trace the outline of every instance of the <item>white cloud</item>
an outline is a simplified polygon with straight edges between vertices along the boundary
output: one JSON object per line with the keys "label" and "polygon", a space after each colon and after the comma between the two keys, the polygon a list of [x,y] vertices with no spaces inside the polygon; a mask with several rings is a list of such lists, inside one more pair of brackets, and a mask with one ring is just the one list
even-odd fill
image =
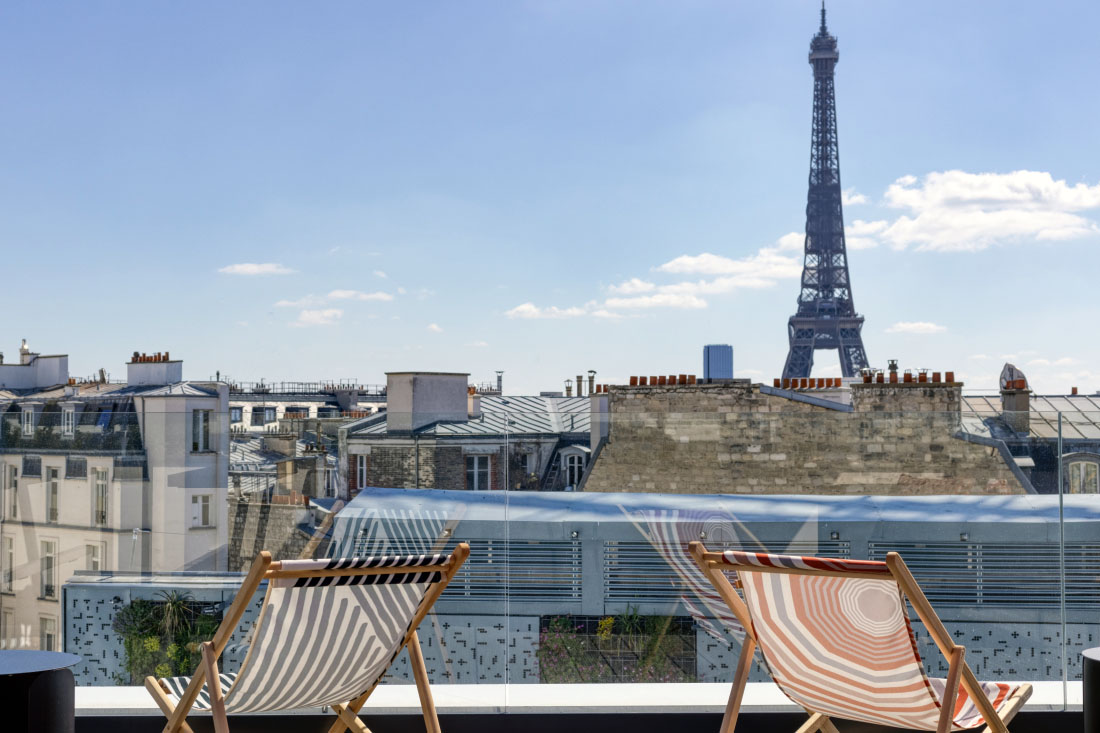
{"label": "white cloud", "polygon": [[407,293],[406,289],[402,287],[398,287],[397,290],[398,294],[403,295]]}
{"label": "white cloud", "polygon": [[707,304],[705,300],[691,294],[664,293],[650,295],[609,298],[605,301],[606,308],[617,309],[658,308],[696,309],[705,308]]}
{"label": "white cloud", "polygon": [[856,192],[854,188],[849,188],[842,191],[842,205],[847,206],[858,205],[867,203],[869,199],[864,195]]}
{"label": "white cloud", "polygon": [[878,245],[877,237],[881,235],[889,226],[889,222],[883,220],[867,221],[856,219],[845,228],[845,236],[846,248],[850,250],[858,250],[874,248]]}
{"label": "white cloud", "polygon": [[968,359],[975,360],[986,360],[990,358],[987,354],[975,354],[968,356]]}
{"label": "white cloud", "polygon": [[432,323],[427,326],[427,330],[428,330],[434,333],[442,333],[444,329],[435,323]]}
{"label": "white cloud", "polygon": [[662,272],[682,274],[721,275],[734,275],[768,279],[777,278],[798,277],[801,273],[801,264],[797,257],[780,255],[778,249],[770,248],[762,248],[756,254],[737,260],[709,253],[697,255],[683,255],[661,265],[656,269]]}
{"label": "white cloud", "polygon": [[679,274],[698,274],[714,277],[692,281],[683,281],[659,285],[653,282],[635,277],[608,288],[610,296],[601,303],[593,299],[582,306],[564,307],[552,306],[540,307],[531,302],[524,303],[505,312],[509,318],[536,319],[556,319],[589,316],[606,319],[615,319],[625,317],[620,311],[637,311],[663,308],[678,309],[700,309],[708,307],[703,296],[729,293],[739,289],[756,289],[774,286],[779,279],[800,277],[802,268],[798,257],[779,254],[783,249],[801,248],[801,234],[791,233],[780,238],[774,247],[763,247],[755,254],[739,259],[733,259],[709,253],[680,256],[653,269],[659,272]]}
{"label": "white cloud", "polygon": [[486,341],[481,340],[479,341],[475,341],[468,344],[467,345],[472,347],[476,347],[480,348],[489,346]]}
{"label": "white cloud", "polygon": [[783,251],[804,251],[805,235],[800,232],[791,232],[779,238],[776,242],[776,249]]}
{"label": "white cloud", "polygon": [[618,285],[613,285],[608,287],[609,293],[620,295],[631,295],[653,291],[656,287],[655,283],[644,281],[638,278],[632,278]]}
{"label": "white cloud", "polygon": [[289,300],[285,299],[277,301],[274,305],[276,307],[289,307],[302,308],[321,305],[325,299],[312,295],[307,295],[294,300]]}
{"label": "white cloud", "polygon": [[374,270],[373,272],[374,276],[380,278],[384,279],[387,278],[387,275],[384,271],[380,270]]}
{"label": "white cloud", "polygon": [[342,317],[343,313],[342,309],[307,309],[300,312],[297,320],[291,323],[292,326],[302,327],[313,326],[332,325]]}
{"label": "white cloud", "polygon": [[944,326],[929,322],[898,322],[886,329],[886,333],[925,334],[931,334],[944,332],[948,329]]}
{"label": "white cloud", "polygon": [[224,274],[236,275],[255,276],[293,274],[295,271],[281,264],[275,263],[240,263],[224,266],[217,271]]}
{"label": "white cloud", "polygon": [[528,301],[505,312],[506,317],[514,319],[552,319],[576,317],[585,315],[586,310],[580,307],[560,308],[555,306],[539,307]]}
{"label": "white cloud", "polygon": [[379,291],[375,292],[366,293],[354,290],[333,290],[328,294],[328,298],[335,299],[366,301],[393,301],[393,296],[388,293]]}
{"label": "white cloud", "polygon": [[[691,273],[705,275],[727,275],[736,277],[737,281],[726,281],[717,292],[725,293],[742,283],[746,287],[766,287],[783,278],[802,276],[802,264],[797,257],[780,254],[779,250],[765,247],[756,253],[739,260],[731,260],[720,255],[707,252],[695,255],[685,254],[658,267],[659,272],[682,273]],[[658,292],[676,292],[676,285],[658,288]]]}
{"label": "white cloud", "polygon": [[1050,360],[1043,358],[1031,359],[1024,366],[1031,367],[1046,367],[1053,366],[1062,367],[1071,366],[1079,363],[1079,360],[1071,357],[1065,357],[1054,360]]}
{"label": "white cloud", "polygon": [[978,251],[995,245],[1022,240],[1056,241],[1080,237],[1100,231],[1096,222],[1077,213],[1100,208],[1100,184],[1093,186],[1081,183],[1070,186],[1063,180],[1055,180],[1049,172],[1020,170],[1009,173],[974,173],[952,170],[929,173],[920,181],[913,176],[902,176],[886,190],[885,199],[889,207],[909,210],[881,232],[880,239],[899,249],[913,245],[919,250],[948,251]]}

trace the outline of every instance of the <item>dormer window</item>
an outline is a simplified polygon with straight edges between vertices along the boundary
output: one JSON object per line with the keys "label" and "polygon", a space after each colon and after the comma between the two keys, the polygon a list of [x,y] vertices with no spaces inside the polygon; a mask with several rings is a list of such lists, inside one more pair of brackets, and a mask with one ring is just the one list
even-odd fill
{"label": "dormer window", "polygon": [[1068,466],[1069,471],[1069,493],[1077,494],[1082,493],[1100,493],[1100,465],[1096,462],[1088,460],[1071,461]]}
{"label": "dormer window", "polygon": [[67,406],[63,408],[62,415],[62,433],[64,437],[72,437],[75,433],[75,409],[71,406]]}
{"label": "dormer window", "polygon": [[22,435],[25,437],[32,437],[34,433],[34,407],[24,407],[21,414],[21,419]]}

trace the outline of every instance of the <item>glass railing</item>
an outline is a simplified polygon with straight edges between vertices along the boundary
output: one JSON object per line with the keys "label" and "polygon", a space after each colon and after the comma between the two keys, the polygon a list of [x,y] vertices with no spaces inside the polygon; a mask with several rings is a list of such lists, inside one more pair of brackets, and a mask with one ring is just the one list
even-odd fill
{"label": "glass railing", "polygon": [[[66,403],[8,404],[0,437],[0,629],[4,647],[66,650],[84,658],[73,670],[80,685],[140,685],[146,676],[189,676],[199,663],[198,643],[212,637],[254,558],[263,550],[279,560],[444,552],[465,541],[471,554],[420,626],[419,636],[432,683],[490,685],[506,707],[508,685],[731,682],[745,636],[744,627],[700,569],[688,543],[709,549],[878,562],[897,552],[980,680],[1055,684],[1058,708],[1081,677],[1080,651],[1100,644],[1096,607],[1100,599],[1100,412],[1018,413],[967,410],[952,386],[920,386],[903,395],[857,387],[844,398],[748,386],[693,386],[617,388],[582,399],[504,398],[445,413],[369,413],[338,420],[291,413],[263,431],[235,430],[224,396],[188,395],[188,410],[166,409],[152,400],[96,398],[65,418]],[[948,664],[924,622],[907,606],[923,669],[929,677],[945,678]],[[222,658],[222,671],[236,671],[244,661],[263,589],[251,601]],[[868,610],[843,594],[822,601],[821,614],[860,615]],[[383,682],[412,683],[412,670],[404,652]],[[768,682],[774,672],[757,652],[749,681]]]}

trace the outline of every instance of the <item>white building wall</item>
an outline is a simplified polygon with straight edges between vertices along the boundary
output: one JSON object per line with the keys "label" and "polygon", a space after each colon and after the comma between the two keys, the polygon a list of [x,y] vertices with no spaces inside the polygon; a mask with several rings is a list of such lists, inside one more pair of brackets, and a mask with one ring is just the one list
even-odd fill
{"label": "white building wall", "polygon": [[[228,459],[229,455],[228,390],[225,385],[216,385],[219,392],[217,397],[172,396],[140,397],[136,399],[147,457],[150,495],[151,562],[153,570],[226,570],[228,538]],[[210,450],[195,452],[192,448],[194,414],[196,410],[210,410]],[[192,527],[192,497],[209,495],[214,522],[214,527]]]}
{"label": "white building wall", "polygon": [[[88,546],[98,547],[100,569],[140,570],[141,555],[134,543],[133,535],[127,522],[133,497],[141,495],[141,482],[120,480],[114,474],[113,456],[87,456],[87,476],[66,478],[66,454],[41,454],[42,476],[22,475],[23,454],[0,455],[0,472],[4,503],[0,536],[13,539],[14,560],[12,593],[0,593],[0,610],[12,613],[15,629],[3,629],[2,645],[7,648],[39,648],[41,618],[54,618],[59,630],[62,620],[61,587],[76,571],[88,569]],[[42,541],[53,541],[56,548],[54,578],[55,598],[45,598],[41,592]],[[95,523],[95,469],[106,470],[108,475],[107,520],[103,527]],[[57,520],[49,522],[47,512],[48,475],[51,468],[58,471]],[[10,466],[16,467],[19,492],[16,517],[10,513]],[[3,540],[0,540],[0,563],[8,570]],[[59,631],[56,649],[62,649]]]}

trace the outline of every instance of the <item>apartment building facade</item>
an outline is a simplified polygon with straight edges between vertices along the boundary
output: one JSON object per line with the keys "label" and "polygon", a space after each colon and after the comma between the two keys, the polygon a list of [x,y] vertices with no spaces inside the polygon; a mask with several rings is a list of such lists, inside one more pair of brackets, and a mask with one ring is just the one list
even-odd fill
{"label": "apartment building facade", "polygon": [[69,380],[67,356],[41,356],[22,345],[18,364],[0,364],[0,639],[5,648],[61,649],[61,585],[78,570],[162,571],[226,569],[228,457],[228,389],[225,384],[183,381],[182,362],[136,354],[127,367],[126,383]]}

